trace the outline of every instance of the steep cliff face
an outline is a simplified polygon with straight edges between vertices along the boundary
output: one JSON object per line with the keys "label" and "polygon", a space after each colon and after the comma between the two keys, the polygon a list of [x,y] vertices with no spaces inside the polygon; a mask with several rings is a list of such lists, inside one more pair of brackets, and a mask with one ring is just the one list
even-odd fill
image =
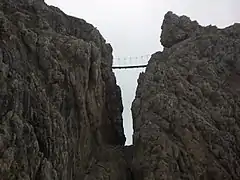
{"label": "steep cliff face", "polygon": [[7,180],[15,179],[24,180],[35,179],[40,180],[103,179],[126,179],[128,175],[122,149],[125,141],[122,123],[122,105],[120,88],[116,85],[116,81],[111,68],[112,64],[112,48],[105,41],[96,28],[82,20],[68,16],[55,7],[49,7],[41,0],[1,0],[0,5],[0,179]]}
{"label": "steep cliff face", "polygon": [[171,12],[168,12],[165,16],[162,27],[161,42],[164,47],[163,52],[158,52],[152,55],[145,73],[141,74],[138,80],[138,86],[136,96],[132,106],[132,110],[134,122],[134,147],[133,166],[135,179],[140,180],[148,180],[152,179],[165,180],[236,180],[240,179],[240,86],[239,82],[240,78],[240,24],[235,24],[224,29],[219,29],[213,26],[202,27],[195,21],[192,22],[188,17],[184,16],[179,17]]}

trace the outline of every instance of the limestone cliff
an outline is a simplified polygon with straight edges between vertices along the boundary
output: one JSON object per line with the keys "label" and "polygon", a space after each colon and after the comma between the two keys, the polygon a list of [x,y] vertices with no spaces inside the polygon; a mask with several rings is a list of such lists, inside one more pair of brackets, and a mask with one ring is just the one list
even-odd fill
{"label": "limestone cliff", "polygon": [[114,179],[124,180],[128,176],[122,148],[125,142],[122,121],[122,105],[120,88],[116,84],[116,80],[111,68],[112,64],[112,48],[105,41],[96,28],[81,19],[74,18],[66,15],[56,7],[48,6],[41,0],[0,0],[0,7],[0,180],[7,180],[59,180],[83,179],[87,180],[98,179]]}
{"label": "limestone cliff", "polygon": [[162,27],[161,42],[164,47],[163,52],[158,52],[152,55],[145,73],[141,74],[138,80],[138,85],[136,97],[133,103],[132,109],[134,124],[134,149],[133,162],[134,180],[141,180],[240,180],[240,174],[240,62],[240,24],[235,24],[224,29],[219,29],[214,26],[202,27],[195,21],[191,21],[188,17],[184,16],[179,17],[171,12],[168,12],[165,16]]}

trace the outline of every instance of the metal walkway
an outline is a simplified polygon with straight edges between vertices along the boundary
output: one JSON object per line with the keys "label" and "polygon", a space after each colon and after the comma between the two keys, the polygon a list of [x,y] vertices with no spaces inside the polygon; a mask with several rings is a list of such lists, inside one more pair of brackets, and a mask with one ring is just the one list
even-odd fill
{"label": "metal walkway", "polygon": [[112,69],[127,69],[140,68],[144,68],[148,65],[130,65],[128,66],[113,66]]}

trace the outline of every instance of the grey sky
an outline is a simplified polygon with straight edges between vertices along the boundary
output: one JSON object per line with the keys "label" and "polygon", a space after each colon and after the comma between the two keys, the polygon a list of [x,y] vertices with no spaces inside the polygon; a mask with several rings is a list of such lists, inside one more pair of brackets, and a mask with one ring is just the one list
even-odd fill
{"label": "grey sky", "polygon": [[[160,33],[162,21],[165,13],[170,10],[179,15],[187,15],[193,20],[197,20],[202,25],[207,25],[212,24],[222,28],[230,25],[236,22],[240,22],[240,14],[239,10],[240,4],[240,0],[155,0],[90,0],[86,1],[80,0],[45,0],[45,3],[57,6],[67,14],[81,18],[92,24],[100,30],[107,42],[110,42],[114,50],[114,57],[118,57],[122,58],[132,56],[137,56],[139,57],[146,54],[151,54],[162,49],[160,42]],[[139,69],[137,70],[119,70],[115,71],[118,83],[121,86],[124,106],[124,114],[123,112],[125,133],[127,137],[127,141],[126,144],[132,144],[132,122],[130,109],[135,93],[139,72],[144,71],[144,69]]]}

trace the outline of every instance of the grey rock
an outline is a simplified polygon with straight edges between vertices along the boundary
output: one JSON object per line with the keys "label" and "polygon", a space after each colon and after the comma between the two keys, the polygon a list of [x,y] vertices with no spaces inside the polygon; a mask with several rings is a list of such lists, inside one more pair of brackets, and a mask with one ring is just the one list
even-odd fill
{"label": "grey rock", "polygon": [[68,16],[56,7],[48,6],[41,0],[2,0],[0,4],[0,102],[0,180],[7,180],[21,179],[26,180],[44,180],[107,179],[126,180],[128,175],[127,164],[124,157],[123,146],[125,142],[122,119],[122,105],[120,88],[117,86],[115,77],[112,71],[112,48],[105,41],[97,29],[83,20]]}
{"label": "grey rock", "polygon": [[193,34],[198,32],[199,30],[200,32],[200,27],[197,22],[198,21],[191,21],[189,17],[185,16],[181,16],[179,17],[175,14],[172,12],[170,11],[165,15],[164,20],[161,29],[162,29],[161,40],[162,45],[167,48],[168,48],[181,41],[185,40],[193,35]]}
{"label": "grey rock", "polygon": [[179,17],[171,12],[166,13],[162,27],[161,42],[164,47],[163,52],[157,52],[152,55],[145,73],[139,75],[136,97],[132,105],[132,111],[134,132],[133,137],[134,145],[124,147],[125,139],[122,120],[122,114],[123,108],[120,88],[117,84],[112,68],[112,46],[106,42],[97,29],[83,20],[66,15],[58,8],[46,5],[42,0],[1,0],[0,5],[0,138],[0,180],[75,180],[79,179],[84,180],[146,180],[150,179],[173,180],[207,180],[211,179],[222,180],[230,179],[235,180],[240,179],[240,130],[239,126],[240,110],[240,88],[239,84],[240,58],[240,24],[235,24],[224,29],[219,29],[214,26],[202,27],[196,22],[185,16]]}
{"label": "grey rock", "polygon": [[161,42],[164,47],[163,52],[158,52],[152,55],[147,67],[145,73],[140,75],[135,99],[132,105],[132,109],[134,126],[134,145],[132,167],[133,167],[134,179],[151,180],[149,179],[174,180],[208,180],[212,179],[217,180],[236,180],[240,179],[240,173],[239,169],[240,161],[239,127],[240,109],[239,63],[240,55],[240,24],[235,24],[222,30],[212,26],[202,27],[184,15],[179,17],[171,12],[167,12],[162,27]]}

